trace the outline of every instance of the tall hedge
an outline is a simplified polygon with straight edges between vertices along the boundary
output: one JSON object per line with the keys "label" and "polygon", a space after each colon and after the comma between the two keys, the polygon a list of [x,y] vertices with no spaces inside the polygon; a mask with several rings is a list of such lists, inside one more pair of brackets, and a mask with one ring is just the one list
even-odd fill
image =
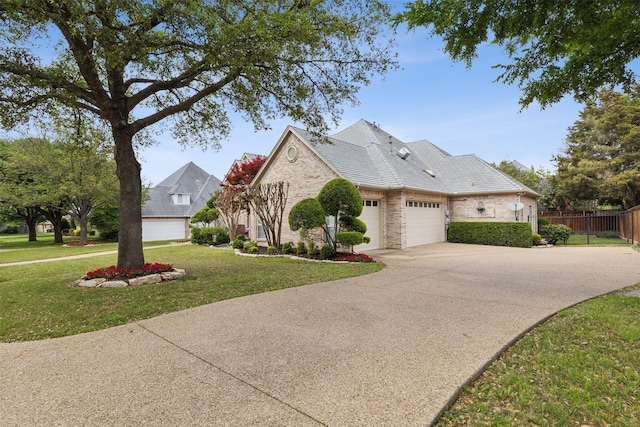
{"label": "tall hedge", "polygon": [[479,244],[497,246],[528,247],[532,247],[532,232],[530,223],[526,222],[451,222],[448,231],[448,241],[455,243]]}

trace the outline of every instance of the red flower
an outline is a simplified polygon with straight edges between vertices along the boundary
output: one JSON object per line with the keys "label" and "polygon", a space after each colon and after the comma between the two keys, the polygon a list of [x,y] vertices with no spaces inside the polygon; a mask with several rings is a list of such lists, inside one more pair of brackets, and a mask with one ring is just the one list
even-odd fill
{"label": "red flower", "polygon": [[363,253],[359,254],[355,254],[341,255],[336,257],[335,260],[338,261],[359,262],[375,262],[373,258]]}
{"label": "red flower", "polygon": [[99,268],[93,271],[88,272],[86,275],[89,279],[96,278],[114,279],[115,278],[130,278],[164,272],[172,270],[172,264],[151,263],[147,263],[138,269],[134,269],[118,268],[114,265],[104,268]]}

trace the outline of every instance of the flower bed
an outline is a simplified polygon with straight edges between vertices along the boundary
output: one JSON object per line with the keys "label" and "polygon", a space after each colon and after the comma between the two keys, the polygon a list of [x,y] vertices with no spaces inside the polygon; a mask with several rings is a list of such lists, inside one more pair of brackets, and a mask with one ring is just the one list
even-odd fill
{"label": "flower bed", "polygon": [[100,268],[89,272],[85,275],[89,279],[101,278],[110,279],[126,279],[171,271],[173,268],[171,264],[151,263],[146,263],[144,266],[138,269],[134,269],[118,268],[114,265],[104,268]]}
{"label": "flower bed", "polygon": [[71,241],[64,243],[68,246],[81,246],[94,245],[98,245],[98,242],[93,240],[89,240],[91,241],[82,242],[78,241]]}
{"label": "flower bed", "polygon": [[339,254],[333,259],[336,261],[361,262],[376,262],[373,258],[366,254],[362,253],[358,254]]}

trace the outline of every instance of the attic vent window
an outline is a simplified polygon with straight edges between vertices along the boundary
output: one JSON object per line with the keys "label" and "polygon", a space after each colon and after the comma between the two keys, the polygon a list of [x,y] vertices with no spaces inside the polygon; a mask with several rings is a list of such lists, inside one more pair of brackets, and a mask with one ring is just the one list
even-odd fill
{"label": "attic vent window", "polygon": [[408,158],[411,153],[409,150],[404,147],[403,147],[398,150],[397,154],[400,158],[404,160]]}
{"label": "attic vent window", "polygon": [[287,160],[290,162],[295,162],[298,156],[298,152],[297,147],[293,146],[289,146],[286,153]]}
{"label": "attic vent window", "polygon": [[174,204],[179,205],[189,205],[190,203],[190,194],[184,194],[178,193],[180,194],[172,194],[172,200]]}
{"label": "attic vent window", "polygon": [[426,169],[423,171],[425,172],[432,177],[435,177],[436,176],[434,172],[432,170]]}

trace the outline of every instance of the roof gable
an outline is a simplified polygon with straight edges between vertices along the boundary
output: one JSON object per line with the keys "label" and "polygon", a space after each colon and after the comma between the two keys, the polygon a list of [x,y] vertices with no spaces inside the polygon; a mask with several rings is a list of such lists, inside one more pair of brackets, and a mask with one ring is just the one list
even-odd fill
{"label": "roof gable", "polygon": [[[220,186],[220,180],[214,176],[209,174],[192,162],[189,162],[170,175],[156,186],[150,190],[149,199],[142,208],[142,216],[166,216],[189,217],[206,205],[206,202],[211,196]],[[175,204],[172,195],[188,195],[190,204]]]}

